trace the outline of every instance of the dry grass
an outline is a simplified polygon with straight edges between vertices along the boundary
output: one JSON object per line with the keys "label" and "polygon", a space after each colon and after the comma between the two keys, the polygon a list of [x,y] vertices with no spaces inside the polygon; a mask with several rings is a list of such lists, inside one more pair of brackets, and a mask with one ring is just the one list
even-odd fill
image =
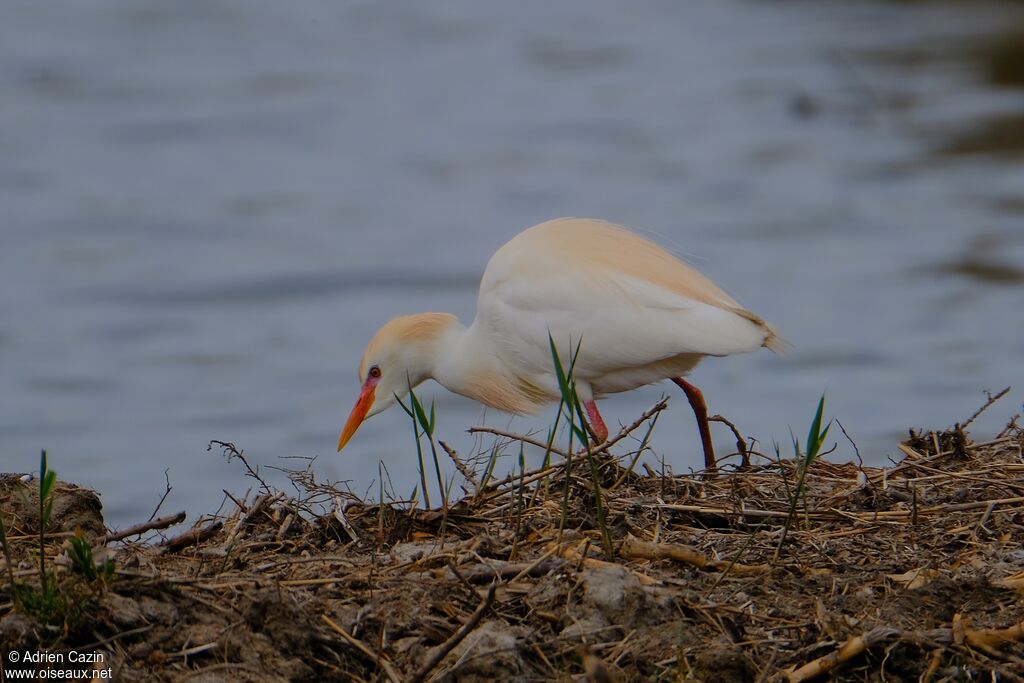
{"label": "dry grass", "polygon": [[[1012,421],[999,436],[976,443],[961,429],[913,434],[900,446],[904,461],[884,469],[816,460],[805,474],[806,493],[779,550],[797,473],[794,461],[763,459],[740,470],[669,476],[633,471],[634,444],[664,405],[660,403],[596,454],[605,521],[614,541],[612,556],[602,549],[592,471],[579,459],[569,473],[563,462],[488,483],[460,459],[471,493],[445,510],[409,510],[400,505],[371,504],[316,482],[308,471],[294,475],[304,494],[292,497],[263,486],[257,496],[238,498],[229,514],[202,519],[185,535],[158,544],[116,542],[117,579],[86,609],[89,619],[55,638],[1,606],[0,638],[22,648],[53,641],[55,649],[92,648],[106,652],[122,680],[189,680],[215,673],[219,680],[530,680],[801,681],[828,674],[840,681],[1024,680],[1024,432]],[[7,520],[16,570],[30,557],[31,523],[28,515]],[[0,499],[13,500],[13,477]]]}

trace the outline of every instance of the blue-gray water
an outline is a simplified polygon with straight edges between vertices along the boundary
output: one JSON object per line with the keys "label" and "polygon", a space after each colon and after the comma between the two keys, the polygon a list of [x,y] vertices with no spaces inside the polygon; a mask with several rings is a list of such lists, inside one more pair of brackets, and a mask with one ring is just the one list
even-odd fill
{"label": "blue-gray water", "polygon": [[[281,456],[319,456],[313,467],[322,478],[351,480],[356,493],[372,490],[382,460],[402,496],[416,484],[410,424],[398,408],[367,421],[342,457],[334,453],[337,434],[357,394],[355,367],[365,341],[392,314],[444,309],[472,319],[477,281],[488,256],[521,228],[558,215],[597,216],[639,228],[687,257],[750,308],[773,322],[794,345],[792,353],[709,360],[694,373],[711,406],[766,444],[805,430],[821,391],[868,461],[883,462],[907,426],[943,427],[972,413],[988,390],[1024,380],[1024,95],[1020,70],[1024,7],[1006,3],[743,2],[738,0],[633,3],[289,2],[246,0],[47,2],[7,3],[0,35],[0,470],[30,471],[44,446],[60,476],[101,490],[110,524],[126,524],[146,517],[163,491],[165,468],[174,489],[163,510],[213,511],[227,490],[245,490],[241,468],[205,450],[210,438],[236,442],[261,466],[302,466]],[[649,388],[603,402],[609,424],[631,420],[665,392],[675,395],[654,436],[654,449],[679,471],[700,463],[699,441],[685,399],[670,386]],[[521,430],[545,428],[551,414],[513,420],[430,385],[422,394],[437,401],[439,434],[466,455],[475,447],[465,428],[480,421]],[[1021,403],[1020,387],[976,425],[978,435],[991,434]],[[732,443],[725,429],[715,432],[722,451]]]}

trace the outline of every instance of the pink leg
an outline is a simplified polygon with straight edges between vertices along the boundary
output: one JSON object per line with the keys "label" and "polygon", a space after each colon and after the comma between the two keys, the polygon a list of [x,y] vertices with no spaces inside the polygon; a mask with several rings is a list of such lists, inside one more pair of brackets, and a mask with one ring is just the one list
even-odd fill
{"label": "pink leg", "polygon": [[706,470],[716,470],[716,462],[711,437],[706,404],[702,393],[696,386],[681,378],[671,378],[685,393],[694,412],[696,418],[704,452]]}
{"label": "pink leg", "polygon": [[584,401],[584,407],[590,423],[590,428],[593,436],[596,440],[595,445],[603,444],[608,439],[608,430],[605,424],[594,400]]}

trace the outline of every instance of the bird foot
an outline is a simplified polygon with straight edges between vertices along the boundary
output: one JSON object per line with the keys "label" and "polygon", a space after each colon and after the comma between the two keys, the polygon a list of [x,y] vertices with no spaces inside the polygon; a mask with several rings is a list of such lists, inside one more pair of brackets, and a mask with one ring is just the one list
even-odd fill
{"label": "bird foot", "polygon": [[680,377],[672,379],[685,393],[695,415],[702,443],[706,470],[713,471],[717,469],[715,454],[711,437],[706,404],[702,393],[699,388]]}
{"label": "bird foot", "polygon": [[608,437],[608,430],[598,409],[594,400],[584,401],[584,407],[586,411],[589,422],[587,426],[592,438],[592,445],[596,447],[601,445],[607,441]]}

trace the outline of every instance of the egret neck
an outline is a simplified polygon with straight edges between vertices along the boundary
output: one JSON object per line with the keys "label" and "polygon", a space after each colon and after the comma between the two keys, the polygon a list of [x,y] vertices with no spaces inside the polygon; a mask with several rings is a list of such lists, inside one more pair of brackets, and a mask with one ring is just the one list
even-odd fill
{"label": "egret neck", "polygon": [[452,316],[451,323],[439,331],[435,357],[431,377],[450,391],[476,400],[489,407],[517,414],[533,413],[545,402],[551,400],[550,392],[543,391],[526,377],[518,376],[508,370],[501,361],[490,337],[475,323],[467,328]]}

